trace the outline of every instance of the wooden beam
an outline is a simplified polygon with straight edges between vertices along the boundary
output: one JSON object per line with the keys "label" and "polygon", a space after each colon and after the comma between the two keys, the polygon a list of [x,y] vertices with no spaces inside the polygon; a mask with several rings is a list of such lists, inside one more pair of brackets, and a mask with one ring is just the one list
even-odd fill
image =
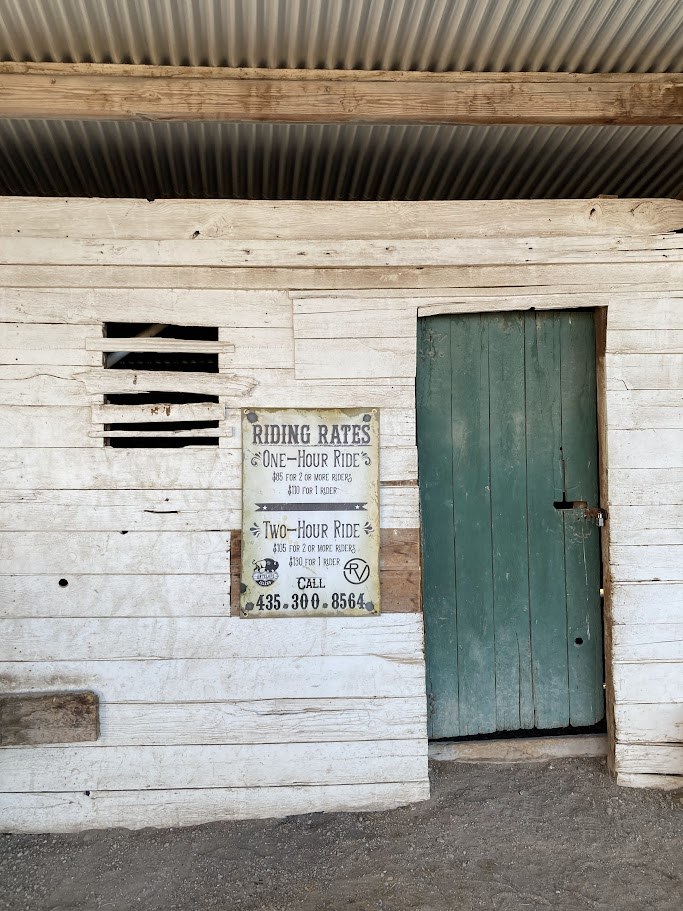
{"label": "wooden beam", "polygon": [[683,74],[451,73],[375,71],[286,70],[136,66],[132,65],[0,63],[0,118],[115,120],[372,123],[561,124],[683,124]]}

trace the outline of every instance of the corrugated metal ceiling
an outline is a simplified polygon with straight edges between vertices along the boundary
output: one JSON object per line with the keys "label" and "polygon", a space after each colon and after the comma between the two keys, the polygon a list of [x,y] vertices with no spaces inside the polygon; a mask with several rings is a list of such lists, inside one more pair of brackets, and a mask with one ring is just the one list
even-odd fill
{"label": "corrugated metal ceiling", "polygon": [[[422,199],[680,195],[683,190],[683,129],[675,127],[578,127],[309,125],[55,122],[0,121],[0,194],[195,197],[362,199]],[[0,58],[10,60],[101,62],[281,67],[499,71],[676,72],[683,70],[683,0],[0,0]]]}
{"label": "corrugated metal ceiling", "polygon": [[275,124],[0,121],[0,194],[148,197],[187,197],[339,199],[437,199],[587,197],[603,194],[625,196],[673,196],[683,191],[683,127],[580,127],[308,125]]}
{"label": "corrugated metal ceiling", "polygon": [[683,3],[679,0],[0,0],[0,59],[13,60],[136,63],[190,65],[429,70],[620,72],[679,72],[683,67]]}

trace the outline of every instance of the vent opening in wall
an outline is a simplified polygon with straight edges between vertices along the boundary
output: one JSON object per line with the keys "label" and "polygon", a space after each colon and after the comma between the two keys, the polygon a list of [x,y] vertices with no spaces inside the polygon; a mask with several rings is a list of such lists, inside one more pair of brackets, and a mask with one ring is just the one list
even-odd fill
{"label": "vent opening in wall", "polygon": [[[104,403],[97,415],[102,421],[102,435],[109,446],[121,448],[177,448],[189,446],[218,446],[225,410],[220,406],[218,396],[201,391],[184,391],[182,386],[197,385],[197,376],[219,373],[218,353],[234,351],[233,346],[219,340],[217,327],[135,323],[105,323],[103,329],[103,366],[105,370],[134,372],[147,374],[142,383],[136,380],[145,390],[140,392],[113,392],[105,394]],[[156,383],[152,377],[159,377],[160,390],[149,389]],[[178,374],[177,386],[167,374]]]}

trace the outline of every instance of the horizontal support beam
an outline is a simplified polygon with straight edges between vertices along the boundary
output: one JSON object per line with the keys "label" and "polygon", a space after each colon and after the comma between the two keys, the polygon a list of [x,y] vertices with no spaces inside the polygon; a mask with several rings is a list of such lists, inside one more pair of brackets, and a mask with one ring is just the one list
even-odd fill
{"label": "horizontal support beam", "polygon": [[375,71],[240,69],[139,66],[135,65],[0,63],[0,118],[31,119],[286,122],[525,124],[683,124],[683,74],[447,73]]}

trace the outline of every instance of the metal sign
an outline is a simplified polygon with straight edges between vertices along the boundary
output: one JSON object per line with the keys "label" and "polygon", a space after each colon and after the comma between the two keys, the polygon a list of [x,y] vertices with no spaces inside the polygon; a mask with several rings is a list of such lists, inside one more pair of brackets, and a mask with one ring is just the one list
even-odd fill
{"label": "metal sign", "polygon": [[366,616],[380,612],[379,557],[379,414],[376,409],[320,410],[280,409],[244,409],[242,416],[243,487],[242,551],[240,613],[242,617],[313,616]]}

